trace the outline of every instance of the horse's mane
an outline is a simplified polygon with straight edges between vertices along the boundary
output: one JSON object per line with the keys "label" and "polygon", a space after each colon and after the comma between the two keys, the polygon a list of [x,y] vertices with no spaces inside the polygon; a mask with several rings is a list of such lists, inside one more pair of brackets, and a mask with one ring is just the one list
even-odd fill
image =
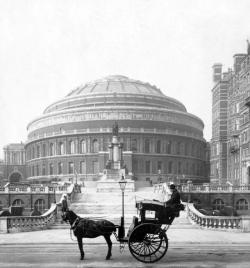
{"label": "horse's mane", "polygon": [[70,218],[75,218],[79,217],[74,211],[70,210],[68,211],[69,215]]}

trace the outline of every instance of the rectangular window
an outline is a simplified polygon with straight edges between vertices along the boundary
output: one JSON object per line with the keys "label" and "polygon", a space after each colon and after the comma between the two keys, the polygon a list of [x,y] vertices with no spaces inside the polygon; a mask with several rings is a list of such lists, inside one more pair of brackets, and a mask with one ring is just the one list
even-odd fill
{"label": "rectangular window", "polygon": [[146,161],[145,164],[145,173],[149,174],[150,172],[150,161]]}
{"label": "rectangular window", "polygon": [[64,164],[60,162],[59,164],[58,162],[58,174],[62,174],[63,165]]}
{"label": "rectangular window", "polygon": [[98,172],[98,161],[93,161],[92,164],[92,170],[93,174],[97,174]]}
{"label": "rectangular window", "polygon": [[49,167],[49,174],[52,175],[53,175],[53,164],[50,164]]}
{"label": "rectangular window", "polygon": [[132,161],[132,166],[133,172],[138,172],[138,159],[137,161],[136,159]]}
{"label": "rectangular window", "polygon": [[180,162],[178,162],[178,174],[181,174],[182,172],[182,163]]}
{"label": "rectangular window", "polygon": [[162,171],[162,161],[158,161],[157,164],[157,169],[159,173],[159,170]]}
{"label": "rectangular window", "polygon": [[74,163],[73,162],[69,162],[68,171],[69,174],[73,174],[74,172]]}
{"label": "rectangular window", "polygon": [[43,164],[42,169],[42,175],[45,175],[46,170],[45,165],[46,164]]}
{"label": "rectangular window", "polygon": [[85,161],[81,161],[80,164],[80,173],[82,174],[86,174],[86,165]]}
{"label": "rectangular window", "polygon": [[172,173],[173,165],[172,161],[171,160],[168,164],[168,173]]}
{"label": "rectangular window", "polygon": [[133,152],[137,152],[137,140],[136,139],[132,139],[131,144],[131,149]]}

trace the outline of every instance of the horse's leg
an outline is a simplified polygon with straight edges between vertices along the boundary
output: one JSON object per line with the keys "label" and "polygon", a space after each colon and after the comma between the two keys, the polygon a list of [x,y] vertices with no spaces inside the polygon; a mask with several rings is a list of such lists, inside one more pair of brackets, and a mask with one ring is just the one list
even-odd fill
{"label": "horse's leg", "polygon": [[82,237],[81,236],[77,236],[78,245],[80,252],[81,256],[80,260],[83,260],[84,258],[84,253],[83,248]]}
{"label": "horse's leg", "polygon": [[106,258],[106,260],[109,260],[112,255],[111,250],[112,252],[112,243],[110,238],[111,234],[108,234],[104,235],[104,237],[108,245],[108,252]]}

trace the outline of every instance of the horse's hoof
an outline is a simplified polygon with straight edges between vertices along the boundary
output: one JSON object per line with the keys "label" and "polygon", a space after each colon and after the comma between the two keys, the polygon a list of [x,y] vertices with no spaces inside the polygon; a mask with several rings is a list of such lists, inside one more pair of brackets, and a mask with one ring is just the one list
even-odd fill
{"label": "horse's hoof", "polygon": [[83,260],[84,258],[84,256],[82,256],[81,255],[80,260]]}
{"label": "horse's hoof", "polygon": [[111,256],[106,256],[106,260],[110,260]]}

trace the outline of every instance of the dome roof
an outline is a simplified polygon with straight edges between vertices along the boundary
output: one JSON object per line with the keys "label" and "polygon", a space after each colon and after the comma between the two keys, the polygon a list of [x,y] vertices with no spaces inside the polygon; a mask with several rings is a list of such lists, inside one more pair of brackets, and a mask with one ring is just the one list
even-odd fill
{"label": "dome roof", "polygon": [[107,93],[120,93],[141,94],[163,96],[165,95],[155,86],[150,85],[149,83],[145,83],[138,80],[131,79],[125,76],[119,75],[112,75],[106,77],[102,79],[96,80],[92,82],[88,83],[73,90],[66,96],[68,97],[77,96],[83,94]]}
{"label": "dome roof", "polygon": [[131,105],[139,107],[144,106],[148,106],[185,112],[187,111],[184,105],[176,99],[165,96],[160,89],[153,85],[126,77],[121,75],[113,75],[87,83],[74,89],[62,99],[52,104],[45,109],[44,114],[47,114],[53,112],[58,112],[64,110],[85,108],[92,106],[97,107],[111,105]]}

